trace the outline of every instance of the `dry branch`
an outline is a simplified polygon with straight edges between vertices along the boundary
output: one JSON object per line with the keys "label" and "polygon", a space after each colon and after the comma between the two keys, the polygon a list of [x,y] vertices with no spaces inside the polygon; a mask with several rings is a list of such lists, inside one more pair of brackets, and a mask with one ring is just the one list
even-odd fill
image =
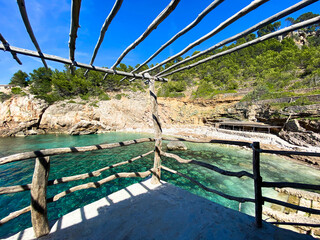
{"label": "dry branch", "polygon": [[17,1],[21,15],[27,31],[34,45],[37,50],[42,61],[42,62],[47,69],[48,67],[46,63],[42,53],[39,45],[36,39],[29,21],[26,9],[24,0],[17,0]]}
{"label": "dry branch", "polygon": [[296,155],[309,156],[320,157],[320,153],[312,152],[305,152],[291,151],[287,151],[271,150],[267,150],[261,149],[261,152],[264,153],[274,154],[283,155]]}
{"label": "dry branch", "polygon": [[249,34],[269,24],[282,18],[303,8],[319,0],[304,0],[300,2],[274,15],[264,20],[257,24],[242,32],[222,41],[209,48],[194,55],[188,58],[178,62],[175,64],[165,69],[161,72],[155,75],[156,76],[160,76],[178,66],[195,59],[200,57],[217,49],[227,44],[237,40],[248,35]]}
{"label": "dry branch", "polygon": [[226,144],[230,145],[243,146],[250,147],[250,144],[252,143],[247,142],[237,141],[223,140],[215,139],[205,140],[201,140],[186,138],[167,137],[163,137],[163,140],[170,141],[184,141],[196,143],[209,143]]}
{"label": "dry branch", "polygon": [[81,4],[81,0],[72,0],[71,9],[71,20],[70,29],[69,48],[69,57],[72,62],[76,60],[75,59],[74,55],[76,47],[75,48],[76,43],[77,33],[79,26],[80,28],[79,21],[80,10]]}
{"label": "dry branch", "polygon": [[137,68],[131,71],[131,73],[138,71],[140,68],[149,62],[154,58],[168,46],[171,44],[180,37],[182,36],[193,28],[199,23],[200,23],[203,18],[220,4],[225,0],[215,0],[199,14],[195,20],[193,21],[187,26],[175,35],[168,41],[164,44],[151,56]]}
{"label": "dry branch", "polygon": [[262,187],[275,187],[279,188],[288,187],[301,189],[305,189],[320,190],[320,185],[306,184],[301,183],[285,182],[262,182]]}
{"label": "dry branch", "polygon": [[[130,73],[122,71],[115,70],[99,67],[94,66],[87,64],[77,62],[73,62],[69,59],[64,58],[53,55],[45,54],[41,54],[41,55],[37,52],[31,50],[23,49],[11,46],[9,51],[15,53],[17,53],[29,56],[41,58],[42,57],[45,59],[65,64],[72,65],[73,63],[74,66],[83,68],[91,70],[98,71],[106,73],[115,74],[123,76],[132,77],[143,79],[148,79],[148,77],[144,76],[141,74]],[[169,80],[162,78],[156,77],[152,77],[157,81],[167,82]],[[0,44],[0,50],[5,50],[4,44]]]}
{"label": "dry branch", "polygon": [[21,215],[30,211],[32,209],[30,208],[32,207],[28,206],[22,209],[11,213],[7,216],[1,219],[0,222],[0,226],[9,221]]}
{"label": "dry branch", "polygon": [[[89,173],[86,173],[72,176],[64,177],[58,179],[50,180],[48,182],[48,186],[55,185],[72,181],[81,180],[91,177],[95,177],[100,176],[101,172],[106,171],[106,170],[130,163],[153,153],[154,152],[153,150],[146,153],[136,157],[129,160],[114,164],[110,166],[105,167]],[[31,184],[27,184],[25,185],[21,185],[5,187],[0,187],[0,195],[3,194],[15,193],[30,190],[31,188]]]}
{"label": "dry branch", "polygon": [[193,68],[194,67],[204,63],[223,56],[234,52],[244,48],[249,47],[256,44],[278,36],[281,35],[297,30],[310,25],[316,24],[320,22],[320,17],[316,17],[311,19],[285,28],[269,34],[263,36],[251,41],[235,47],[231,49],[222,52],[209,57],[199,61],[193,64],[187,65],[189,66],[182,67],[169,73],[165,74],[160,74],[161,78],[184,70]]}
{"label": "dry branch", "polygon": [[106,144],[97,145],[81,147],[74,147],[60,148],[46,149],[37,151],[21,153],[16,154],[5,157],[0,158],[0,165],[8,163],[27,159],[39,157],[58,155],[61,154],[68,153],[83,152],[99,150],[104,149],[108,149],[118,147],[126,146],[139,143],[155,141],[154,140],[153,138],[140,138],[142,139],[131,140],[122,142]]}
{"label": "dry branch", "polygon": [[[2,35],[0,32],[0,40],[4,46],[5,47],[5,51],[10,51],[10,46],[9,44]],[[18,58],[16,53],[12,52],[11,51],[12,56],[18,63],[18,64],[22,65],[22,63],[19,58]]]}
{"label": "dry branch", "polygon": [[245,171],[236,172],[228,171],[222,169],[204,162],[193,160],[187,160],[182,158],[175,154],[163,152],[161,152],[161,155],[167,157],[172,158],[176,160],[180,163],[187,164],[192,164],[196,165],[201,166],[219,173],[223,175],[230,176],[234,176],[240,178],[244,176],[246,176],[252,178],[253,178],[253,174],[250,173]]}
{"label": "dry branch", "polygon": [[309,213],[314,214],[320,214],[320,210],[308,208],[307,207],[299,206],[289,203],[285,202],[270,198],[266,197],[263,197],[263,200],[268,202],[273,203],[278,205],[283,206],[297,210],[298,210]]}
{"label": "dry branch", "polygon": [[185,48],[178,53],[168,58],[157,65],[142,72],[140,73],[149,72],[173,60],[182,55],[201,43],[210,38],[221,31],[228,26],[240,18],[244,16],[250,12],[254,10],[269,0],[253,0],[249,5],[242,9],[231,17],[217,26],[217,27],[210,32],[205,35],[192,43],[191,43]]}
{"label": "dry branch", "polygon": [[133,172],[127,173],[125,172],[121,173],[117,173],[108,177],[95,182],[91,182],[73,187],[65,191],[58,194],[53,197],[48,199],[48,202],[54,202],[67,195],[73,192],[85,189],[92,188],[98,188],[102,185],[108,182],[118,178],[132,178],[137,177],[144,178],[148,176],[156,170],[152,168],[152,169],[149,170],[144,172]]}
{"label": "dry branch", "polygon": [[144,33],[130,45],[127,47],[114,64],[111,68],[112,69],[114,69],[128,53],[130,51],[133,49],[147,37],[153,30],[157,28],[160,23],[171,14],[171,13],[176,7],[180,1],[181,0],[171,0],[169,4],[154,20],[148,27]]}
{"label": "dry branch", "polygon": [[254,199],[245,198],[235,197],[218,191],[207,187],[203,185],[199,182],[188,176],[175,170],[169,168],[162,165],[161,167],[162,169],[174,174],[176,174],[189,180],[200,187],[201,188],[209,192],[211,192],[228,199],[231,200],[241,202],[241,203],[246,202],[254,202]]}
{"label": "dry branch", "polygon": [[122,4],[123,0],[116,0],[116,1],[111,11],[105,21],[101,29],[100,35],[97,43],[94,50],[90,63],[90,65],[92,65],[95,59],[99,49],[102,43],[106,32],[109,26],[119,10]]}
{"label": "dry branch", "polygon": [[274,224],[294,225],[305,226],[316,226],[316,225],[320,227],[320,220],[318,219],[307,217],[302,216],[297,214],[291,213],[292,214],[287,214],[277,211],[270,209],[272,208],[264,207],[263,210],[263,214],[264,214],[277,220],[277,221],[281,221],[280,223],[278,222],[271,222]]}

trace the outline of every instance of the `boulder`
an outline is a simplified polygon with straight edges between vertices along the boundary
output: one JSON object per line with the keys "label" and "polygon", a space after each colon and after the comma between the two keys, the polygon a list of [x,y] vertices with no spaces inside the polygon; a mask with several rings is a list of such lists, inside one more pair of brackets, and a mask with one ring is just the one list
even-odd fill
{"label": "boulder", "polygon": [[71,135],[83,135],[94,134],[98,132],[99,130],[104,131],[108,130],[108,128],[103,124],[97,121],[88,121],[82,120],[71,128],[68,133]]}
{"label": "boulder", "polygon": [[171,141],[173,142],[169,142],[167,145],[167,149],[171,151],[176,150],[183,151],[187,150],[187,148],[183,142],[179,141]]}

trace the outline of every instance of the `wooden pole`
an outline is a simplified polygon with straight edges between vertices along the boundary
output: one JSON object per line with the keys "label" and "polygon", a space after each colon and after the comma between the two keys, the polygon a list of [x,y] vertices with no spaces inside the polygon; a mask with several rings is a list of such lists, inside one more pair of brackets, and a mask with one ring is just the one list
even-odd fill
{"label": "wooden pole", "polygon": [[47,203],[46,196],[48,179],[50,166],[50,157],[40,157],[36,158],[31,190],[31,220],[35,235],[37,238],[48,234],[50,231],[47,214]]}
{"label": "wooden pole", "polygon": [[263,203],[262,192],[261,186],[262,188],[262,179],[260,175],[260,153],[259,151],[260,147],[260,143],[258,142],[253,142],[253,169],[254,179],[255,199],[255,221],[257,229],[262,227],[262,207]]}
{"label": "wooden pole", "polygon": [[46,69],[48,67],[39,45],[36,39],[34,34],[29,20],[28,17],[25,5],[25,1],[23,0],[17,0],[17,1],[21,15],[27,31],[34,45],[38,52],[42,62]]}
{"label": "wooden pole", "polygon": [[[155,171],[152,176],[151,182],[152,184],[156,184],[160,183],[161,173],[161,155],[162,135],[162,130],[159,118],[158,111],[158,106],[157,97],[155,92],[155,88],[154,84],[155,80],[151,78],[150,78],[149,79],[149,90],[151,101],[152,118],[154,127],[155,135],[155,144],[154,163],[154,167]],[[147,75],[150,77],[149,73],[145,75]]]}

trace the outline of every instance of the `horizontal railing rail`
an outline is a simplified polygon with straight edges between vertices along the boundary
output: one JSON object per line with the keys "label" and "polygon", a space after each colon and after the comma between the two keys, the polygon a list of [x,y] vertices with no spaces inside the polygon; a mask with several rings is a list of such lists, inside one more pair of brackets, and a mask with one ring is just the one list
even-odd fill
{"label": "horizontal railing rail", "polygon": [[40,157],[52,156],[57,155],[69,153],[85,152],[89,151],[93,151],[105,149],[109,149],[118,147],[127,146],[134,144],[147,142],[151,142],[155,141],[154,138],[142,138],[140,139],[130,140],[121,142],[113,143],[102,144],[90,146],[78,147],[56,148],[40,150],[15,154],[8,156],[0,158],[0,165],[6,164],[12,162],[13,162],[30,159]]}

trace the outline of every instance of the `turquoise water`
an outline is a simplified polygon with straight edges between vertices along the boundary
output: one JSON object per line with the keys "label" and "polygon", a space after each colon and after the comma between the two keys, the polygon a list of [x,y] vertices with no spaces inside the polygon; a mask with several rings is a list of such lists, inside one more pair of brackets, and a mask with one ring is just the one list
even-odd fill
{"label": "turquoise water", "polygon": [[[51,157],[51,166],[49,179],[53,179],[92,171],[112,164],[130,159],[153,149],[154,142],[133,145],[126,147],[82,153],[65,154]],[[94,145],[99,144],[116,142],[152,136],[144,134],[109,133],[105,134],[82,136],[54,135],[30,136],[26,138],[0,138],[0,157],[20,152],[50,148]],[[189,150],[175,153],[185,158],[204,161],[215,165],[227,170],[244,170],[252,172],[252,151],[235,147],[212,144],[202,144],[186,143]],[[221,175],[199,166],[180,164],[173,159],[163,158],[163,165],[175,169],[192,177],[209,187],[236,196],[254,198],[253,181],[245,177],[240,179]],[[116,179],[96,189],[83,190],[70,194],[54,203],[48,204],[48,215],[50,221],[56,219],[69,212],[99,199],[120,189],[143,180],[131,178],[132,179]],[[261,173],[264,180],[271,181],[291,181],[315,184],[320,184],[319,171],[275,156],[263,155],[261,159]],[[30,159],[0,166],[0,186],[6,186],[30,183],[32,178],[34,164],[34,160]],[[48,198],[73,186],[92,181],[96,181],[118,172],[145,171],[151,168],[153,164],[153,154],[139,160],[133,163],[103,172],[101,176],[73,182],[48,187]],[[183,178],[163,171],[162,179],[191,192],[233,209],[238,209],[238,202],[230,201],[211,193],[206,192]],[[11,212],[30,205],[30,193],[27,191],[14,194],[0,195],[0,220]],[[30,213],[26,213],[0,227],[0,237],[10,235],[31,226]],[[247,203],[242,205],[242,211],[253,216],[253,204]],[[272,197],[277,197],[277,193],[271,189],[264,189],[263,194]]]}

